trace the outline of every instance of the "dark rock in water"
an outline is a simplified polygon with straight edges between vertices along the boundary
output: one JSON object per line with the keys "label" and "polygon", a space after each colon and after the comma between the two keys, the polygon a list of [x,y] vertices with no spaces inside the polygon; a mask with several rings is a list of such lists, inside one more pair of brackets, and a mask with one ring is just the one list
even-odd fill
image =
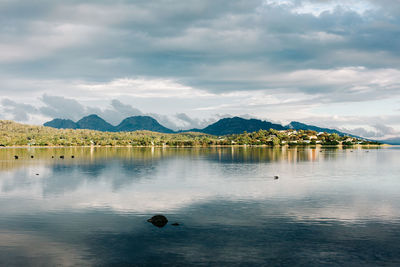
{"label": "dark rock in water", "polygon": [[168,222],[168,221],[166,217],[162,215],[156,215],[151,218],[147,220],[147,221],[160,228],[164,227]]}
{"label": "dark rock in water", "polygon": [[54,158],[54,156],[51,157]]}
{"label": "dark rock in water", "polygon": [[20,158],[16,155],[13,157],[16,159]]}
{"label": "dark rock in water", "polygon": [[173,223],[170,225],[175,226],[179,226],[180,224],[176,222],[177,223]]}
{"label": "dark rock in water", "polygon": [[60,156],[60,159],[64,159],[64,156]]}
{"label": "dark rock in water", "polygon": [[279,179],[279,176],[274,176],[275,181],[276,180]]}
{"label": "dark rock in water", "polygon": [[32,156],[31,154],[31,158],[34,158],[33,154]]}
{"label": "dark rock in water", "polygon": [[71,158],[75,158],[74,154],[73,156],[72,154]]}
{"label": "dark rock in water", "polygon": [[37,173],[36,175],[38,176],[40,174]]}

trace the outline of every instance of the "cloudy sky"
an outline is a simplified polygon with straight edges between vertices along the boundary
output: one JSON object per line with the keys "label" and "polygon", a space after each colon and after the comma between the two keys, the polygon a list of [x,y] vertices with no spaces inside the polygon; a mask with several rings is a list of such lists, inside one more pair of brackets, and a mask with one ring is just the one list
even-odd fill
{"label": "cloudy sky", "polygon": [[201,127],[222,117],[233,116],[253,117],[286,124],[293,120],[340,129],[367,137],[386,138],[400,135],[400,1],[396,0],[216,0],[104,1],[0,0],[0,119],[10,119],[25,123],[40,124],[55,117],[76,119],[95,112],[116,125],[123,117],[149,113],[166,126],[176,129]]}

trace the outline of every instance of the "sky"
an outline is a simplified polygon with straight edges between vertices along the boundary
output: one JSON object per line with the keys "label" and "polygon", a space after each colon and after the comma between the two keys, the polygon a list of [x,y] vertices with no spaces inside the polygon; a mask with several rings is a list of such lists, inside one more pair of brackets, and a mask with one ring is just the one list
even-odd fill
{"label": "sky", "polygon": [[400,136],[400,0],[236,0],[212,0],[106,1],[0,0],[0,119],[8,119],[31,124],[41,124],[54,118],[78,120],[85,115],[97,114],[113,124],[117,124],[125,117],[137,115],[151,115],[168,128],[176,129],[201,128],[223,117],[240,116],[246,118],[255,118],[286,124],[293,120],[324,127],[334,128],[369,138],[382,139]]}

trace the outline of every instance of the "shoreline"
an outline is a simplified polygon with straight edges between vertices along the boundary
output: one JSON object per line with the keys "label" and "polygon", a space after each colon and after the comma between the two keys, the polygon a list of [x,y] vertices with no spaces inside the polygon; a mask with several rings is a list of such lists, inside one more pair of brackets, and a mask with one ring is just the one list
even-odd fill
{"label": "shoreline", "polygon": [[219,148],[240,147],[273,148],[299,148],[297,147],[304,148],[339,148],[343,149],[352,148],[371,148],[392,147],[397,145],[383,144],[379,145],[373,144],[364,145],[358,144],[349,146],[345,145],[319,145],[321,144],[313,145],[289,145],[279,145],[275,146],[267,145],[223,145],[191,146],[157,146],[153,145],[147,146],[133,146],[129,145],[121,146],[116,145],[114,146],[103,146],[99,145],[87,146],[0,146],[0,149],[19,148]]}

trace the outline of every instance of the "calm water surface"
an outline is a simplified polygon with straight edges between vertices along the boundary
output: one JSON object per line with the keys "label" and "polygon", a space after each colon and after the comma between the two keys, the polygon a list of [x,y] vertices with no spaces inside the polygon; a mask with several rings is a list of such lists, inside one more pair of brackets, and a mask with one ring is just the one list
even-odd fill
{"label": "calm water surface", "polygon": [[[161,264],[190,265],[280,265],[284,266],[301,265],[305,266],[326,265],[359,265],[368,266],[385,265],[400,266],[400,149],[393,147],[381,149],[334,149],[210,148],[198,149],[148,148],[110,148],[0,149],[0,265],[39,266],[70,265],[152,265]],[[154,226],[146,220],[156,214],[164,214],[170,222],[162,229]],[[180,226],[171,226],[176,221]]]}

